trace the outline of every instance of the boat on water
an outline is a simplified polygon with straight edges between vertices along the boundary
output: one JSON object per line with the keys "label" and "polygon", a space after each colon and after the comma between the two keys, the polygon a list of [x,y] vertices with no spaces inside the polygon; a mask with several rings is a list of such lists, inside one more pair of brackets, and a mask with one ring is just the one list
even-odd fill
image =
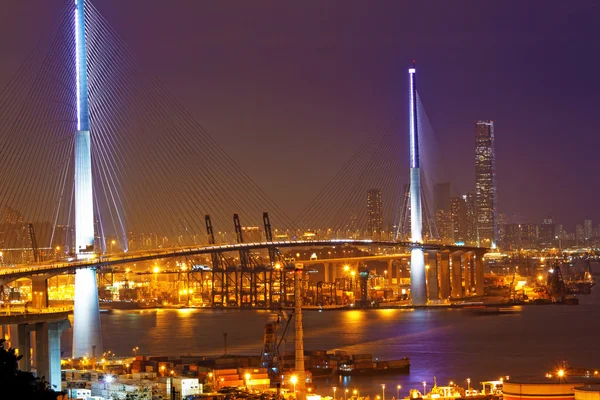
{"label": "boat on water", "polygon": [[[474,400],[481,399],[498,400],[502,399],[503,393],[502,395],[503,380],[493,381],[487,381],[481,382],[482,391],[469,387],[465,389],[451,382],[448,386],[438,386],[434,376],[434,384],[432,388],[428,393],[422,392],[417,389],[411,389],[408,397],[405,397],[405,400],[417,399],[438,400],[452,400],[465,399]],[[426,388],[426,382],[424,382],[424,388]]]}
{"label": "boat on water", "polygon": [[504,307],[500,306],[475,306],[471,307],[466,307],[464,308],[474,315],[491,315],[512,314],[516,314],[522,311],[522,306],[508,306]]}
{"label": "boat on water", "polygon": [[384,361],[378,361],[373,362],[369,360],[365,360],[365,361],[354,359],[340,365],[338,371],[339,375],[346,376],[362,376],[388,374],[406,374],[410,372],[410,358],[401,358],[403,359]]}

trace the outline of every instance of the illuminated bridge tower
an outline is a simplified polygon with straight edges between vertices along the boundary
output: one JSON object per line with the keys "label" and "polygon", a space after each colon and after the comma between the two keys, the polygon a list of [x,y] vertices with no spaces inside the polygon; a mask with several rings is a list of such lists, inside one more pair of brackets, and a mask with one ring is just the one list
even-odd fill
{"label": "illuminated bridge tower", "polygon": [[[411,241],[414,243],[422,243],[422,218],[421,195],[420,164],[419,156],[418,113],[416,78],[416,70],[415,65],[409,69],[410,89],[410,108],[409,112],[410,136],[410,183],[411,229]],[[425,266],[423,249],[419,248],[411,248],[411,297],[413,305],[425,305],[427,302]]]}
{"label": "illuminated bridge tower", "polygon": [[[94,253],[94,214],[91,157],[91,143],[89,114],[85,22],[85,0],[75,0],[75,11],[74,15],[75,29],[77,96],[77,131],[75,135],[74,156],[75,177],[74,175],[75,195],[75,245],[78,259],[84,259],[92,257]],[[76,271],[75,288],[73,342],[73,357],[91,356],[102,354],[102,342],[96,274],[96,269],[82,269]]]}

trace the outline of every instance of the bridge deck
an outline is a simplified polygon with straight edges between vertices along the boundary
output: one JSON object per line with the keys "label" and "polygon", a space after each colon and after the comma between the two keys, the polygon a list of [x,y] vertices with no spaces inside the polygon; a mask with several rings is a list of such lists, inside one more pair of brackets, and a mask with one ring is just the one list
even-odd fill
{"label": "bridge deck", "polygon": [[26,268],[12,269],[8,271],[0,272],[0,284],[5,284],[14,280],[34,275],[49,274],[58,274],[85,268],[98,268],[115,265],[138,262],[174,257],[180,257],[214,253],[231,252],[243,250],[252,250],[268,248],[284,248],[346,245],[365,246],[398,247],[407,249],[414,248],[421,248],[425,250],[460,252],[485,252],[490,249],[484,248],[424,243],[368,240],[364,239],[328,239],[326,240],[309,240],[260,242],[214,245],[192,248],[177,248],[165,250],[123,254],[115,256],[105,256],[95,257],[85,260],[76,260],[69,262],[34,265]]}

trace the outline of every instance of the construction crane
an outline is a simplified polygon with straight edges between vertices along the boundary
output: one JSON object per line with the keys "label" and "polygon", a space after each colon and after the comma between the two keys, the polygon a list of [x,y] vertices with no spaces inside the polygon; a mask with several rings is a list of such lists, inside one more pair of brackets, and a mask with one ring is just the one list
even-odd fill
{"label": "construction crane", "polygon": [[548,271],[547,287],[547,291],[548,295],[552,301],[559,302],[564,301],[565,297],[567,294],[566,286],[565,285],[562,274],[560,264],[556,263],[553,268]]}
{"label": "construction crane", "polygon": [[31,244],[32,249],[33,253],[34,262],[37,263],[40,261],[39,252],[36,236],[34,228],[33,223],[28,223],[28,227]]}
{"label": "construction crane", "polygon": [[[277,383],[280,382],[281,376],[281,368],[280,363],[279,348],[284,338],[290,323],[292,319],[293,313],[288,316],[284,313],[283,309],[280,309],[276,316],[276,320],[265,324],[264,337],[264,344],[261,359],[261,366],[267,369],[271,382]],[[282,335],[278,339],[278,333],[281,323],[287,319]]]}

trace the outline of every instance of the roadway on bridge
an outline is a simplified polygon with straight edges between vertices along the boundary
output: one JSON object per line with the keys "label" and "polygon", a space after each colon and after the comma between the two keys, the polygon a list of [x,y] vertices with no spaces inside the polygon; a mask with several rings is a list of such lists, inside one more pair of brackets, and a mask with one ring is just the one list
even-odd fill
{"label": "roadway on bridge", "polygon": [[[14,280],[34,275],[49,274],[58,274],[85,268],[97,268],[174,257],[183,257],[204,254],[231,252],[243,250],[254,250],[266,248],[283,248],[329,246],[351,245],[360,246],[374,246],[411,248],[418,247],[424,250],[448,251],[453,252],[485,251],[488,249],[482,248],[447,245],[393,241],[381,241],[365,239],[326,239],[322,240],[306,240],[261,242],[214,245],[192,248],[177,248],[160,251],[154,251],[106,256],[94,257],[84,260],[75,260],[64,263],[56,263],[6,270],[0,273],[0,284],[5,284]],[[307,265],[311,262],[301,261]]]}

